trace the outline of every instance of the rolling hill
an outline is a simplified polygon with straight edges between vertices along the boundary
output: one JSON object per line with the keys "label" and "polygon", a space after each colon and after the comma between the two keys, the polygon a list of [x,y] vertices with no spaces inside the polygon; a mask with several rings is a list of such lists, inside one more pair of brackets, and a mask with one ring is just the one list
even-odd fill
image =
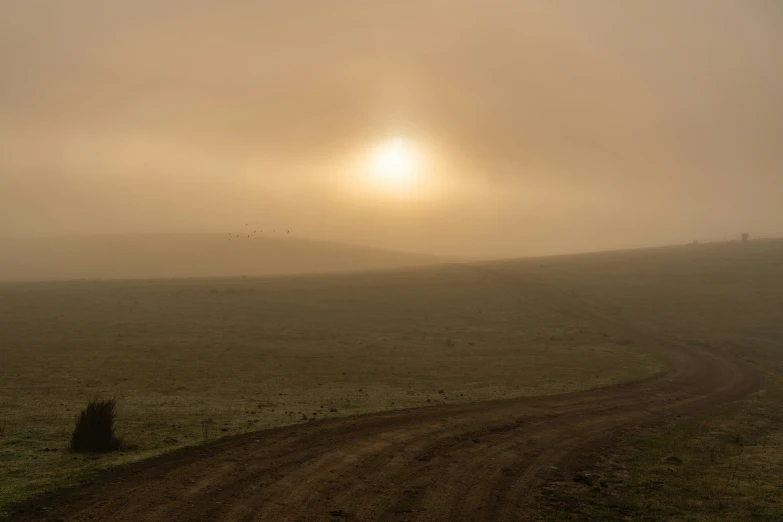
{"label": "rolling hill", "polygon": [[154,235],[113,235],[49,238],[0,239],[0,281],[83,279],[114,279],[253,276],[372,270],[433,264],[445,261],[436,257],[357,246],[285,237],[230,238],[217,234],[158,234]]}

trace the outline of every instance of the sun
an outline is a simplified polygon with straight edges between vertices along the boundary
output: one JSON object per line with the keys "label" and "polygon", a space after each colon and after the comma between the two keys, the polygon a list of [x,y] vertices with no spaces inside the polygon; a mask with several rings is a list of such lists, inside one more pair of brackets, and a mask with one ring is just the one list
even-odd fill
{"label": "sun", "polygon": [[401,137],[396,137],[376,147],[369,155],[368,173],[375,182],[387,188],[409,188],[418,178],[420,167],[420,157],[414,145]]}

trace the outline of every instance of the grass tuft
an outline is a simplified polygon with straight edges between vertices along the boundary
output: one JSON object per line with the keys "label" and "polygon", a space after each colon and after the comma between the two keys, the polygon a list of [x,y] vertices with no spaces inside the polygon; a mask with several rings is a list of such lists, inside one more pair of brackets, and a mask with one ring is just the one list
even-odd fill
{"label": "grass tuft", "polygon": [[115,434],[115,428],[116,398],[101,400],[96,398],[89,401],[87,407],[81,411],[76,421],[70,444],[70,450],[77,452],[87,452],[102,453],[120,450],[122,442]]}

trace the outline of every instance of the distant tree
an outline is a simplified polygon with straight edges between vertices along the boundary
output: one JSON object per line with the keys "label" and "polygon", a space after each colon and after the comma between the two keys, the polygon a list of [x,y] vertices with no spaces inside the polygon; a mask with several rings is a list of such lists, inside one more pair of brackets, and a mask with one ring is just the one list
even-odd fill
{"label": "distant tree", "polygon": [[699,244],[699,240],[693,240],[692,244],[694,245],[698,245]]}
{"label": "distant tree", "polygon": [[743,233],[742,232],[741,237],[743,243],[747,243],[749,239],[750,235],[747,233]]}

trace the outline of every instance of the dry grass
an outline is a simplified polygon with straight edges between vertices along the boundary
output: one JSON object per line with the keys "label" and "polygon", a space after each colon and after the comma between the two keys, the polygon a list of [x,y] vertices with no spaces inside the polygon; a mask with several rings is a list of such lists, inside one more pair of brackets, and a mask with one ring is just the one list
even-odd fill
{"label": "dry grass", "polygon": [[[783,456],[779,451],[783,433],[783,411],[779,402],[783,395],[776,384],[774,400],[768,400],[764,393],[705,416],[696,418],[657,438],[640,441],[640,451],[629,470],[628,492],[642,491],[642,496],[633,495],[633,504],[638,504],[642,513],[657,514],[662,518],[686,518],[704,520],[780,520],[783,516],[783,506],[779,504],[783,495],[783,486],[779,479],[783,470]],[[668,465],[668,455],[676,456],[683,464]]]}
{"label": "dry grass", "polygon": [[70,444],[71,451],[100,453],[120,450],[122,445],[121,440],[115,435],[115,415],[117,403],[116,398],[108,399],[96,399],[89,400],[85,409],[81,411],[77,417]]}
{"label": "dry grass", "polygon": [[[383,273],[291,278],[14,284],[0,285],[0,365],[11,378],[0,381],[0,415],[8,414],[7,436],[0,438],[0,496],[6,504],[40,491],[82,480],[94,471],[235,433],[358,413],[526,395],[560,393],[643,378],[662,370],[658,360],[640,346],[626,345],[608,333],[580,323],[537,298],[470,267],[444,267]],[[95,394],[118,397],[118,433],[129,447],[125,452],[101,456],[65,452],[76,411]]]}
{"label": "dry grass", "polygon": [[620,439],[611,454],[602,456],[581,472],[600,477],[601,487],[590,487],[574,484],[549,488],[544,495],[544,503],[548,508],[541,517],[556,520],[669,520],[720,521],[783,520],[783,484],[780,480],[783,470],[783,454],[779,451],[783,438],[783,388],[779,379],[763,391],[749,398],[686,421],[627,434]]}
{"label": "dry grass", "polygon": [[[6,435],[0,438],[0,498],[7,503],[45,489],[85,479],[96,470],[238,432],[364,412],[514,396],[564,392],[641,378],[661,370],[656,358],[639,347],[582,323],[482,270],[456,266],[375,274],[261,279],[23,284],[0,286],[0,365],[11,378],[0,382],[0,415],[7,415]],[[598,303],[679,341],[733,352],[767,372],[771,380],[763,393],[686,422],[626,435],[614,453],[599,458],[600,474],[614,477],[608,487],[584,486],[551,492],[551,518],[607,520],[624,514],[634,519],[739,520],[780,518],[781,433],[783,316],[783,242],[754,241],[747,244],[707,245],[497,263],[504,271],[547,281]],[[134,450],[102,457],[65,453],[75,409],[96,392],[119,397],[118,421]]]}
{"label": "dry grass", "polygon": [[[783,520],[783,455],[780,451],[783,429],[783,322],[783,241],[761,241],[747,244],[703,245],[699,247],[610,254],[573,258],[536,267],[561,284],[579,291],[660,329],[662,334],[687,342],[733,353],[768,376],[765,388],[750,397],[696,417],[622,435],[612,448],[579,471],[599,476],[604,485],[592,486],[556,482],[544,492],[542,518],[558,520]],[[589,281],[576,274],[576,268],[594,275]]]}

